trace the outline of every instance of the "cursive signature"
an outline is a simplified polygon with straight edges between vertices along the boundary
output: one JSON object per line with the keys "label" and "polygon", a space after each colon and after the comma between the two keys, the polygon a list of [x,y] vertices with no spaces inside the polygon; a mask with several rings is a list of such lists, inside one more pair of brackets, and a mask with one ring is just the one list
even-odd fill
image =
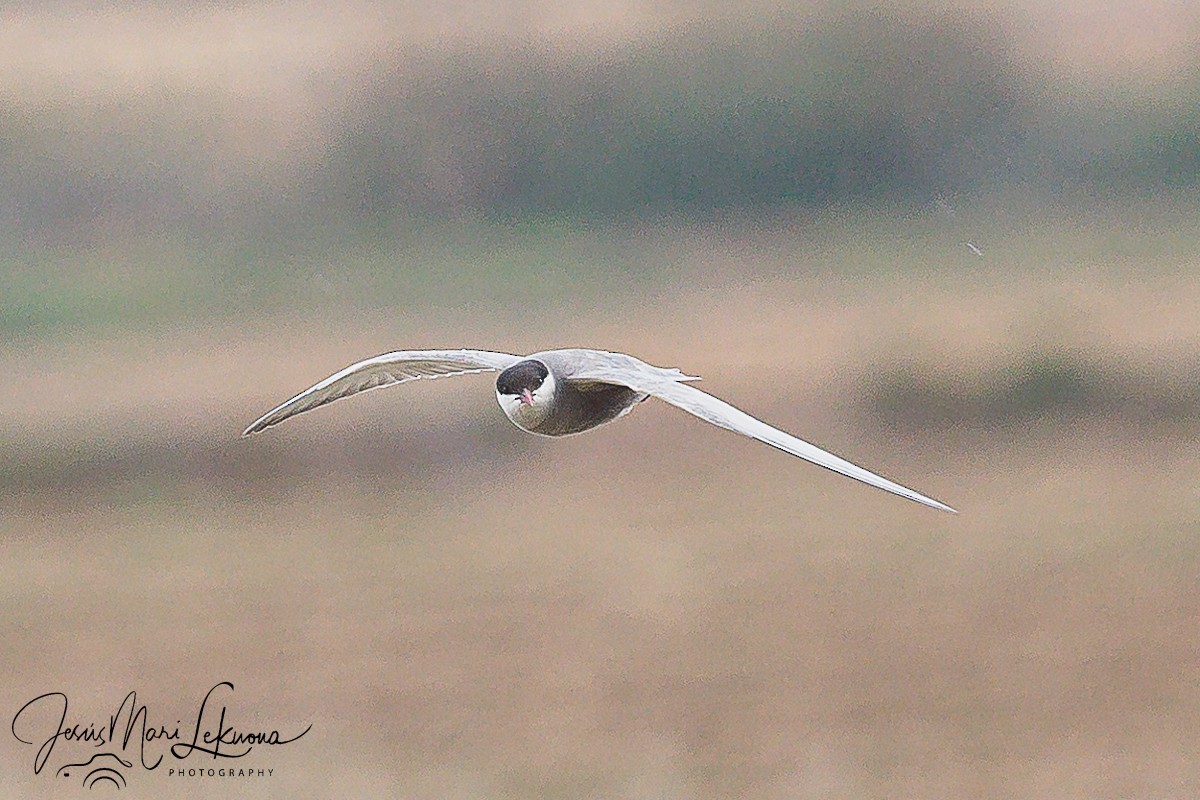
{"label": "cursive signature", "polygon": [[[96,747],[118,748],[123,752],[134,746],[143,769],[153,770],[161,764],[165,754],[159,753],[156,758],[146,750],[157,742],[173,742],[168,752],[176,759],[184,760],[194,752],[218,758],[242,758],[259,745],[284,745],[298,740],[311,730],[311,724],[293,736],[282,735],[277,729],[266,731],[241,731],[226,723],[227,705],[213,696],[220,692],[233,693],[234,684],[223,680],[210,688],[200,703],[193,725],[184,726],[180,718],[175,725],[151,723],[147,705],[138,703],[136,692],[130,691],[107,721],[68,721],[69,701],[64,692],[50,692],[37,696],[21,707],[12,720],[11,731],[22,744],[40,744],[34,758],[34,772],[38,775],[46,765],[58,742],[81,742]],[[42,727],[37,723],[48,718],[53,722]],[[183,730],[190,728],[190,742],[184,737]]]}
{"label": "cursive signature", "polygon": [[[217,689],[226,686],[232,691],[233,683],[223,682],[217,684],[206,694],[198,712],[192,740],[190,744],[173,744],[170,749],[173,756],[181,760],[188,757],[193,751],[209,754],[215,759],[219,757],[230,758],[240,758],[252,751],[254,744],[281,745],[290,743],[304,736],[311,728],[311,723],[301,732],[290,738],[283,738],[277,730],[270,731],[240,732],[225,724],[226,707],[221,705],[216,732],[204,728],[205,711],[210,698]],[[233,747],[245,747],[244,751],[236,753],[219,752],[222,744]],[[211,749],[199,746],[198,741],[211,745]]]}

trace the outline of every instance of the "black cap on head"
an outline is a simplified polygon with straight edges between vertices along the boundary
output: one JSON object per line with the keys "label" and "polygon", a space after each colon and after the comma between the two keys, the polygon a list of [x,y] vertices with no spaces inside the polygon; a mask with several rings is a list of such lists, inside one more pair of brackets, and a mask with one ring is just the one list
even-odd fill
{"label": "black cap on head", "polygon": [[542,362],[535,360],[527,360],[518,363],[502,371],[498,377],[496,383],[497,391],[503,395],[519,395],[525,390],[533,391],[540,387],[549,373],[547,368]]}

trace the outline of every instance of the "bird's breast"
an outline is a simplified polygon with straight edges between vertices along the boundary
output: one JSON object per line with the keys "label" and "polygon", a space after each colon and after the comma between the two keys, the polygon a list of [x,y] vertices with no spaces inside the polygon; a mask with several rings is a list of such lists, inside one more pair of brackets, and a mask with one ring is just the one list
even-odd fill
{"label": "bird's breast", "polygon": [[534,433],[550,436],[564,436],[585,431],[611,421],[626,413],[644,396],[627,387],[608,384],[590,384],[582,388],[568,384],[560,385],[547,415],[532,424],[513,419],[518,426]]}

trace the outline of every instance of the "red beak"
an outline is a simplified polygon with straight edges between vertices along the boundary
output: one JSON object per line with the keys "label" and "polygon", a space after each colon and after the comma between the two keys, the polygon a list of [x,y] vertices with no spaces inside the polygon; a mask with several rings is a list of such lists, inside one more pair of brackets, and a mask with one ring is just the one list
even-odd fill
{"label": "red beak", "polygon": [[533,405],[533,398],[531,393],[529,389],[524,389],[521,396],[520,401],[521,404],[529,405]]}

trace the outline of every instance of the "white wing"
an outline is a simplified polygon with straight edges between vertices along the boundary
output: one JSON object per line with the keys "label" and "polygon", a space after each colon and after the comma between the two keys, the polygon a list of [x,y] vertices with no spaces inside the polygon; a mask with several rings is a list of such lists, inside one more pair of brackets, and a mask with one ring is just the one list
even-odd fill
{"label": "white wing", "polygon": [[593,349],[570,348],[535,353],[527,357],[540,359],[553,369],[556,375],[562,376],[569,380],[609,382],[633,386],[627,382],[632,375],[641,380],[695,381],[701,378],[686,375],[676,368],[667,369],[652,365],[627,354]]}
{"label": "white wing", "polygon": [[590,370],[582,370],[571,376],[573,380],[592,380],[620,384],[659,398],[713,424],[755,439],[788,453],[867,484],[935,508],[956,513],[951,507],[884,478],[789,434],[777,429],[717,398],[678,380],[663,380],[660,376],[609,368],[598,367]]}
{"label": "white wing", "polygon": [[396,351],[352,364],[285,402],[258,419],[243,432],[243,436],[261,431],[290,417],[348,396],[372,389],[395,385],[412,380],[502,370],[520,361],[520,357],[508,354],[475,350]]}

